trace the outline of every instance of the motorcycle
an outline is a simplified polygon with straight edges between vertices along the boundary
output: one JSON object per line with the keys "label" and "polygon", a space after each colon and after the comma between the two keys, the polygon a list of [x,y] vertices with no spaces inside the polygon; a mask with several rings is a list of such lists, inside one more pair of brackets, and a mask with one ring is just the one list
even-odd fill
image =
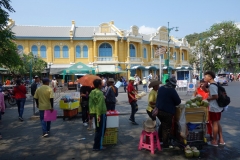
{"label": "motorcycle", "polygon": [[12,90],[11,89],[7,89],[6,91],[5,89],[4,96],[5,103],[6,101],[12,106],[16,105],[16,100],[14,95],[13,94]]}

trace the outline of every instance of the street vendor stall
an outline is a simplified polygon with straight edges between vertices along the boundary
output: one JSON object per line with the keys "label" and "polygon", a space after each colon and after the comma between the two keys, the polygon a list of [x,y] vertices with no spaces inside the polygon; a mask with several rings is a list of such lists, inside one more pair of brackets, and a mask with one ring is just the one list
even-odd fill
{"label": "street vendor stall", "polygon": [[77,100],[73,98],[69,95],[66,95],[62,97],[59,103],[59,107],[63,110],[63,120],[68,117],[70,119],[78,114],[79,110],[80,103],[79,100]]}
{"label": "street vendor stall", "polygon": [[[62,70],[61,74],[63,75],[63,79],[65,80],[65,76],[68,75],[72,75],[87,74],[95,74],[95,69],[91,67],[89,67],[86,65],[80,62],[77,63],[70,67],[64,70]],[[67,78],[67,82],[69,81]]]}
{"label": "street vendor stall", "polygon": [[193,144],[198,146],[201,148],[203,144],[207,143],[206,134],[206,123],[208,120],[208,103],[206,100],[202,100],[202,96],[192,97],[190,101],[182,101],[181,105],[177,106],[176,113],[174,117],[174,135],[179,142],[185,145],[189,144]]}

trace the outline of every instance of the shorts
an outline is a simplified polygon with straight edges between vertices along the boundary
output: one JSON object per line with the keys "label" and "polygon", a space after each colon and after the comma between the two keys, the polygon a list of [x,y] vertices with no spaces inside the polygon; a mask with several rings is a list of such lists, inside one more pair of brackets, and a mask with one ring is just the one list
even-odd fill
{"label": "shorts", "polygon": [[219,121],[221,118],[221,112],[209,112],[209,117],[210,121]]}

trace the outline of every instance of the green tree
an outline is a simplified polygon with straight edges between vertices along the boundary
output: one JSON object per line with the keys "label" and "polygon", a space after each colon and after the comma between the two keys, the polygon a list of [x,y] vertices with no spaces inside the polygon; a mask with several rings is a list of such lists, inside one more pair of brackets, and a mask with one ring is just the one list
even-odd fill
{"label": "green tree", "polygon": [[0,0],[0,64],[1,66],[11,70],[10,72],[20,65],[21,65],[21,62],[17,53],[17,48],[13,40],[15,39],[14,35],[10,29],[8,28],[8,24],[9,16],[8,12],[15,12],[13,8],[11,7],[10,2],[12,1],[8,0]]}

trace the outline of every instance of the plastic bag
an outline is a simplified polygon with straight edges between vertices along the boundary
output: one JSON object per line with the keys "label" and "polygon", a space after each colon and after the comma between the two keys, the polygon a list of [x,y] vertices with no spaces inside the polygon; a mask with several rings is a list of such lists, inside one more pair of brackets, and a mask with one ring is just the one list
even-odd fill
{"label": "plastic bag", "polygon": [[180,115],[179,124],[180,128],[179,132],[180,130],[180,135],[184,138],[188,137],[187,136],[187,131],[188,133],[186,122],[185,112],[185,108],[182,108],[181,117]]}

